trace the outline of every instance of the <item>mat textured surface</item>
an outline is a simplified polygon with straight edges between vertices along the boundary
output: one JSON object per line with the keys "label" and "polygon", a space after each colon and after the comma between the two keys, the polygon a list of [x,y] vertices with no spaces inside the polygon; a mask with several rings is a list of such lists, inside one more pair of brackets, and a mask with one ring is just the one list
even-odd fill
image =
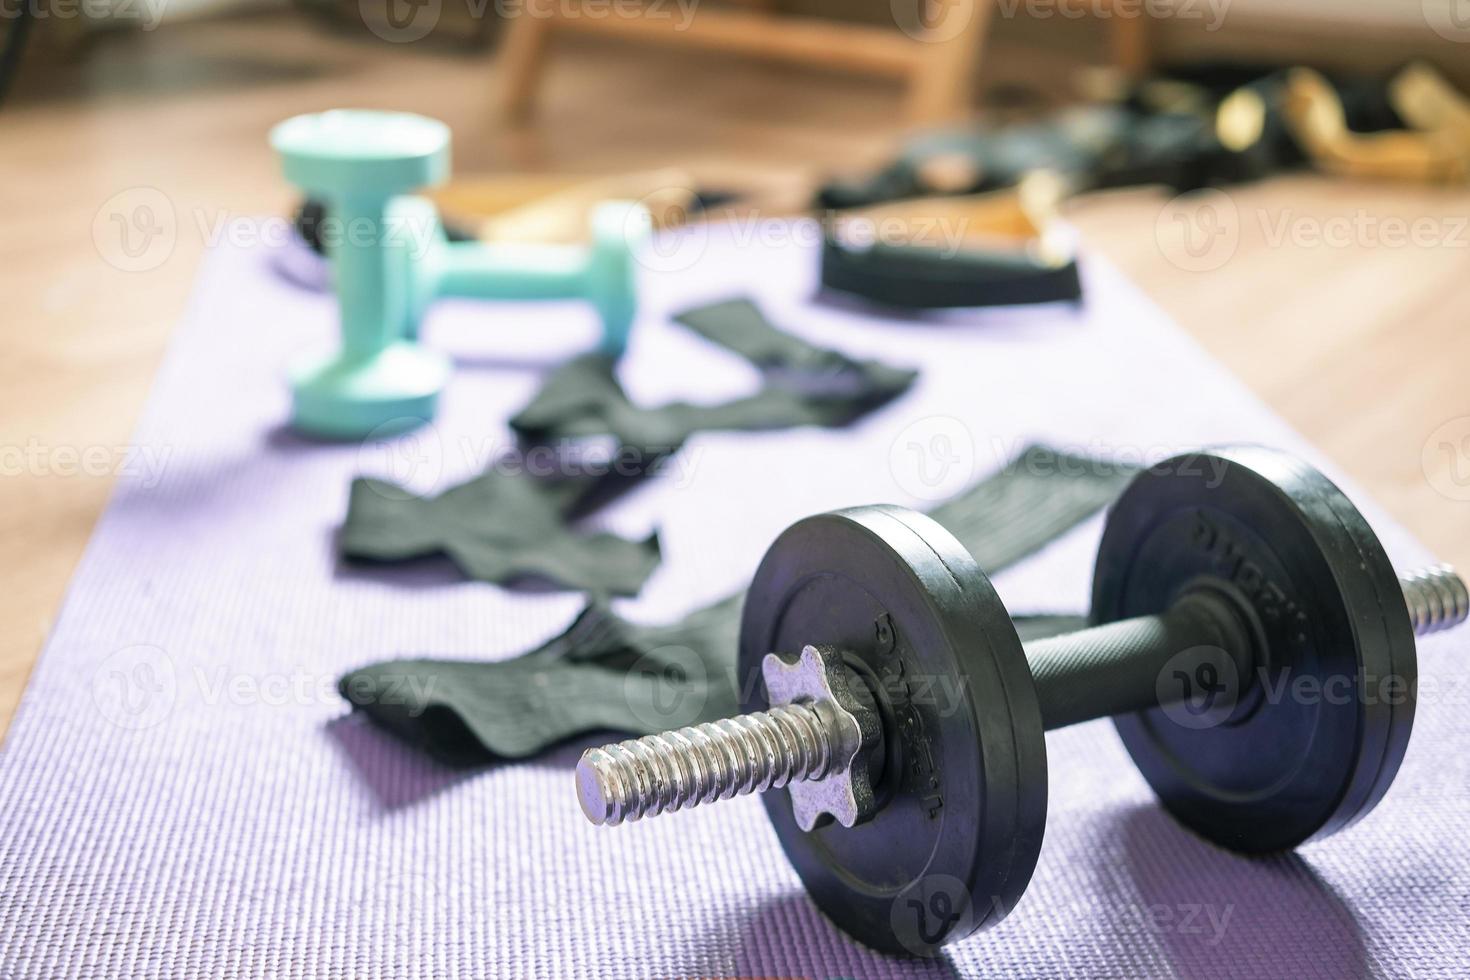
{"label": "mat textured surface", "polygon": [[[1216,850],[1177,827],[1157,808],[1106,722],[1049,735],[1052,788],[1046,841],[1031,889],[1008,921],[931,962],[885,960],[842,936],[809,905],[753,798],[613,830],[588,826],[573,799],[570,770],[582,743],[535,761],[467,772],[442,768],[350,715],[333,682],[351,666],[418,653],[483,659],[526,649],[561,630],[582,605],[571,592],[516,593],[462,579],[438,562],[368,572],[335,565],[333,538],[353,475],[376,475],[425,492],[471,476],[509,444],[503,421],[535,391],[539,368],[595,339],[595,322],[579,306],[441,304],[425,332],[459,364],[437,425],[407,437],[346,447],[308,443],[281,426],[289,408],[281,370],[291,351],[331,335],[331,305],[274,277],[264,252],[224,249],[210,255],[137,437],[134,456],[82,562],[0,758],[0,978],[47,977],[944,977],[1464,977],[1470,970],[1470,717],[1460,676],[1468,641],[1452,634],[1421,643],[1424,690],[1416,733],[1397,786],[1365,823],[1294,855],[1248,861]],[[791,520],[822,509],[879,501],[921,505],[951,495],[1031,440],[1134,460],[1204,443],[1255,440],[1315,455],[1110,269],[1089,263],[1086,306],[986,312],[900,322],[813,301],[816,233],[768,226],[686,231],[646,274],[650,297],[623,373],[637,400],[733,398],[757,384],[750,367],[667,323],[667,313],[751,291],[776,322],[821,344],[923,370],[911,393],[849,430],[697,434],[658,480],[601,514],[596,526],[638,540],[658,526],[665,556],[639,598],[616,605],[630,619],[657,623],[716,600],[748,580],[766,544]],[[996,580],[1015,610],[1082,611],[1100,523],[1095,519]],[[1370,504],[1364,507],[1401,567],[1428,556]]]}

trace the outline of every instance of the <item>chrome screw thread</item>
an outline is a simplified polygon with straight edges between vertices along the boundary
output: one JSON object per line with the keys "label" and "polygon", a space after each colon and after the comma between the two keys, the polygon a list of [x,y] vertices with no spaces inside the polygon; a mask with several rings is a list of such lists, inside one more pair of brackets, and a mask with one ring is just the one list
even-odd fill
{"label": "chrome screw thread", "polygon": [[1400,578],[1400,582],[1416,635],[1423,635],[1455,627],[1470,617],[1470,593],[1464,581],[1449,564],[1439,564],[1414,571]]}
{"label": "chrome screw thread", "polygon": [[841,734],[830,702],[800,702],[587,750],[575,770],[582,811],[592,823],[612,825],[803,781],[824,778],[832,767]]}

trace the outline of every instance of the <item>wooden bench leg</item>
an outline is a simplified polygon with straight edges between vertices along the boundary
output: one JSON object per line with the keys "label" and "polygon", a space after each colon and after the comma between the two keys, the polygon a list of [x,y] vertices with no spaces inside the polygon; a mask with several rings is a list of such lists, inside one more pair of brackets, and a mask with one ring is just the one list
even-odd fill
{"label": "wooden bench leg", "polygon": [[1151,67],[1150,32],[1149,16],[1141,10],[1122,12],[1115,10],[1111,19],[1109,37],[1114,65],[1131,78],[1141,78],[1147,74]]}
{"label": "wooden bench leg", "polygon": [[[833,41],[822,49],[823,60],[847,62],[847,55],[866,54],[877,70],[905,72],[909,80],[907,116],[914,124],[936,124],[967,115],[974,72],[993,11],[993,0],[914,0],[923,12],[923,23],[901,25],[913,38],[901,45],[881,31],[866,29],[860,40],[871,40],[851,51],[844,45],[858,29],[833,26]],[[511,20],[500,54],[500,100],[504,114],[511,120],[525,120],[533,113],[536,94],[546,65],[552,32],[573,27],[591,32],[648,37],[653,33],[643,25],[628,21],[563,22],[558,0],[524,0],[525,8]],[[803,57],[792,56],[794,26],[783,25],[779,17],[771,16],[768,23],[761,17],[760,29],[769,30],[773,49],[765,53],[802,61],[812,52],[802,50]],[[712,46],[707,36],[702,40],[708,46],[761,49],[747,41]],[[747,0],[746,6],[764,7],[775,0]],[[810,41],[811,28],[795,39]],[[734,15],[721,15],[723,19],[735,25]],[[657,39],[677,41],[679,34]]]}
{"label": "wooden bench leg", "polygon": [[513,18],[501,47],[499,84],[502,112],[511,121],[524,121],[533,114],[535,100],[547,61],[549,41],[558,17],[554,4],[538,4],[533,0],[526,0],[522,11]]}
{"label": "wooden bench leg", "polygon": [[907,115],[910,122],[924,126],[961,119],[968,113],[974,74],[993,11],[993,0],[916,0],[921,8],[927,8],[928,18],[922,34],[914,42],[918,49],[908,97]]}

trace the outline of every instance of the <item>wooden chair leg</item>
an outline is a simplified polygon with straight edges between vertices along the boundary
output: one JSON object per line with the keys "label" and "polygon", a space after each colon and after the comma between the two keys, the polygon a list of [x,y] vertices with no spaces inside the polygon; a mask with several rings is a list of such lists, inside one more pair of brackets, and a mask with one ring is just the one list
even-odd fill
{"label": "wooden chair leg", "polygon": [[1140,9],[1128,11],[1114,10],[1109,31],[1113,64],[1131,78],[1141,78],[1147,74],[1152,64],[1150,45],[1151,26],[1148,15]]}
{"label": "wooden chair leg", "polygon": [[968,113],[973,78],[993,11],[993,0],[919,0],[920,6],[927,6],[930,16],[922,34],[914,43],[918,49],[908,99],[907,116],[912,123],[923,125],[937,124],[961,118]]}
{"label": "wooden chair leg", "polygon": [[499,83],[502,112],[511,121],[524,121],[533,114],[535,100],[547,61],[549,41],[558,17],[553,5],[538,5],[528,0],[520,14],[513,19],[501,47]]}

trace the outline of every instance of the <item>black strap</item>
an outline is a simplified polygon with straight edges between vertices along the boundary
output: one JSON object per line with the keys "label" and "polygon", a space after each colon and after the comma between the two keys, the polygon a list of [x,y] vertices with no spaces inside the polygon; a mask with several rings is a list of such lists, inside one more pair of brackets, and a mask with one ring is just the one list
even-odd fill
{"label": "black strap", "polygon": [[[529,653],[503,662],[473,662],[420,659],[383,662],[346,674],[338,684],[342,695],[382,725],[446,761],[458,764],[527,757],[578,734],[605,730],[637,734],[719,718],[738,711],[734,662],[742,597],[737,594],[672,624],[651,626],[629,623],[594,600],[564,632]],[[1111,501],[1135,471],[1130,467],[1031,445],[1006,466],[932,512],[992,574],[1042,547]],[[1046,616],[1016,620],[1025,640],[1085,626],[1080,616]]]}
{"label": "black strap", "polygon": [[1000,306],[1078,300],[1081,296],[1081,283],[1075,258],[1059,265],[1030,257],[1025,253],[1001,251],[961,251],[950,254],[929,247],[876,244],[870,247],[852,247],[830,234],[824,239],[820,279],[825,288],[855,295],[872,302],[903,309],[933,309]]}
{"label": "black strap", "polygon": [[774,430],[806,425],[833,427],[845,425],[893,400],[910,388],[918,373],[872,361],[852,359],[837,351],[817,347],[772,326],[751,300],[735,299],[682,313],[674,319],[709,340],[747,358],[762,374],[764,385],[755,395],[712,406],[676,402],[650,409],[632,404],[616,379],[613,361],[595,355],[576,359],[557,369],[534,399],[510,421],[513,429],[526,440],[540,443],[562,439],[612,434],[625,446],[677,448],[695,431],[728,430]]}
{"label": "black strap", "polygon": [[529,404],[510,421],[522,445],[480,475],[437,496],[422,498],[387,481],[359,478],[353,482],[338,551],[349,560],[385,563],[445,554],[471,579],[502,583],[532,577],[603,596],[636,594],[660,559],[657,538],[633,542],[608,534],[576,531],[569,524],[657,472],[694,432],[709,430],[774,430],[806,425],[841,427],[887,403],[909,389],[917,373],[817,347],[770,325],[751,301],[737,299],[687,312],[676,318],[699,334],[749,359],[762,373],[766,383],[756,395],[713,406],[674,403],[652,408],[633,405],[617,379],[615,361],[600,355],[579,356],[555,369]]}
{"label": "black strap", "polygon": [[443,553],[469,578],[493,583],[537,578],[567,587],[613,595],[635,595],[660,560],[657,535],[635,542],[607,533],[586,533],[569,528],[565,517],[587,488],[569,480],[542,481],[528,475],[491,471],[435,497],[420,498],[387,481],[359,478],[352,483],[347,516],[337,542],[342,555],[361,561],[396,562]]}

